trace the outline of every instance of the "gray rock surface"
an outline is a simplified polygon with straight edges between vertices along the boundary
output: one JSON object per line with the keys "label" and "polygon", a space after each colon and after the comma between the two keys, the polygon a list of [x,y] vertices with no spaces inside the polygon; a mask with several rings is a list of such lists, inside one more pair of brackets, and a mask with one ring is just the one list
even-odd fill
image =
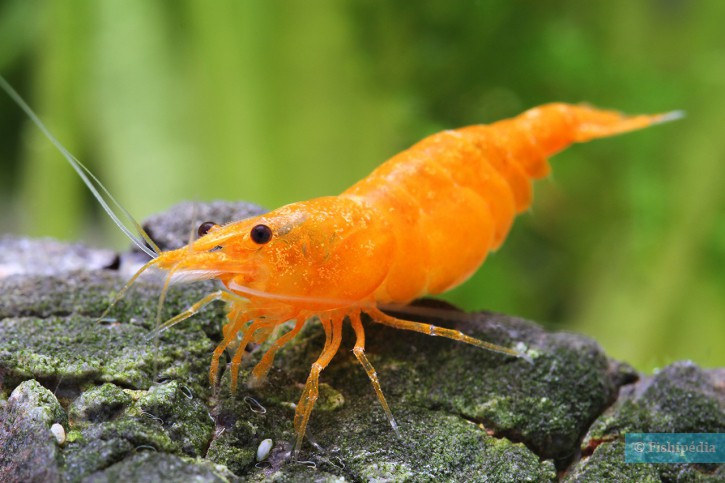
{"label": "gray rock surface", "polygon": [[[574,334],[549,333],[530,322],[498,314],[426,311],[435,322],[499,344],[526,348],[533,364],[451,341],[388,328],[365,320],[367,355],[376,368],[384,391],[401,430],[400,439],[390,428],[367,377],[351,352],[354,333],[346,326],[341,349],[321,377],[320,397],[308,428],[309,437],[298,462],[289,461],[293,411],[311,364],[324,346],[324,333],[314,320],[279,354],[265,386],[229,393],[229,371],[223,371],[219,387],[212,388],[207,377],[211,352],[222,337],[223,306],[210,306],[190,319],[160,334],[154,333],[161,282],[155,277],[143,278],[98,322],[126,278],[117,271],[92,263],[85,270],[19,271],[0,280],[0,481],[555,481],[562,478],[568,481],[722,481],[722,465],[681,465],[675,470],[665,465],[627,465],[623,463],[623,434],[627,431],[724,431],[723,370],[705,371],[690,363],[673,364],[653,377],[641,377],[631,367],[609,359],[594,341]],[[159,318],[167,320],[214,289],[212,282],[172,287]],[[187,205],[170,210],[169,220],[155,219],[145,223],[153,237],[154,227],[178,227],[176,234],[160,243],[167,248],[186,242],[192,209]],[[196,207],[199,220],[227,221],[218,202],[207,211]],[[241,372],[244,377],[265,350],[254,346]],[[257,462],[257,448],[268,437],[274,443],[268,458]],[[55,423],[62,425],[66,438],[61,444],[49,429]],[[0,238],[0,253],[18,244],[17,238]],[[68,246],[69,253],[78,253],[78,246]]]}
{"label": "gray rock surface", "polygon": [[34,380],[27,380],[16,387],[2,408],[0,420],[0,481],[59,481],[62,471],[62,457],[57,440],[51,431],[51,426],[56,423],[68,428],[67,416],[53,393]]}
{"label": "gray rock surface", "polygon": [[575,482],[595,482],[611,479],[622,481],[725,482],[725,465],[641,464],[624,464],[624,433],[644,432],[649,433],[725,433],[725,369],[703,370],[692,362],[684,361],[668,366],[653,376],[642,377],[638,382],[623,388],[616,403],[594,422],[582,442],[582,448],[585,458],[576,464],[565,480]]}
{"label": "gray rock surface", "polygon": [[70,272],[76,270],[98,270],[113,266],[118,263],[117,254],[110,250],[91,248],[81,244],[68,244],[52,239],[31,239],[8,235],[2,235],[0,239],[0,279],[14,275],[51,275]]}

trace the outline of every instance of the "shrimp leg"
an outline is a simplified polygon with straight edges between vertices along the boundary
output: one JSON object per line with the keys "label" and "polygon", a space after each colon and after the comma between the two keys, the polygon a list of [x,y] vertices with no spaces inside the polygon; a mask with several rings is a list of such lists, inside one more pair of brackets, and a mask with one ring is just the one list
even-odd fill
{"label": "shrimp leg", "polygon": [[277,351],[298,334],[304,325],[306,318],[298,317],[295,322],[295,326],[290,331],[279,337],[265,353],[262,358],[257,364],[252,371],[251,377],[249,382],[250,386],[254,386],[260,384],[266,377],[273,363]]}
{"label": "shrimp leg", "polygon": [[399,319],[388,315],[376,308],[372,307],[366,307],[363,311],[367,313],[375,322],[398,329],[414,331],[434,336],[439,336],[463,342],[492,351],[525,359],[529,362],[532,362],[529,356],[521,352],[468,336],[457,330],[449,329],[440,327],[430,324]]}
{"label": "shrimp leg", "polygon": [[325,343],[323,348],[323,352],[327,350],[332,340],[332,329],[333,331],[332,324],[333,316],[328,314],[324,317],[318,316],[319,319],[326,337]]}
{"label": "shrimp leg", "polygon": [[187,319],[199,312],[203,307],[217,300],[223,300],[229,302],[240,299],[240,297],[227,291],[222,290],[218,290],[202,298],[187,309],[168,320],[156,328],[155,332],[159,333],[182,321]]}
{"label": "shrimp leg", "polygon": [[331,332],[326,332],[327,340],[325,348],[315,363],[313,364],[304,389],[295,411],[294,424],[296,439],[293,451],[293,457],[296,459],[301,447],[305,432],[309,419],[311,413],[319,394],[318,383],[320,373],[329,363],[337,351],[340,345],[342,333],[342,323],[344,315],[335,315],[330,326]]}
{"label": "shrimp leg", "polygon": [[[241,297],[224,290],[218,290],[204,297],[182,312],[168,320],[155,329],[154,333],[157,334],[180,322],[189,318],[197,313],[205,306],[217,300],[223,300],[227,302],[236,302],[235,307],[240,303]],[[214,349],[210,370],[210,381],[212,386],[215,386],[218,371],[219,359],[224,350],[232,341],[234,337],[241,327],[239,320],[239,316],[240,310],[231,310],[228,314],[229,319],[233,318],[236,320],[228,322],[224,327],[225,339]],[[231,317],[233,313],[235,316]]]}
{"label": "shrimp leg", "polygon": [[[268,327],[273,326],[276,322],[263,319],[261,320],[255,320],[247,329],[233,356],[231,363],[231,392],[234,393],[237,388],[239,369],[242,359],[245,353],[246,346],[251,342],[254,335],[257,330]],[[229,335],[232,334],[231,330]]]}
{"label": "shrimp leg", "polygon": [[390,410],[383,393],[378,378],[377,373],[372,365],[367,358],[364,352],[365,340],[365,336],[360,316],[360,312],[356,311],[349,315],[351,323],[356,335],[356,343],[353,352],[356,357],[365,370],[372,383],[373,387],[384,410],[387,418],[396,434],[400,435],[397,424]]}
{"label": "shrimp leg", "polygon": [[224,336],[223,340],[219,343],[213,352],[210,368],[209,376],[212,387],[216,386],[217,375],[218,375],[219,360],[221,356],[234,339],[239,331],[246,322],[246,320],[242,318],[242,314],[238,311],[230,310],[227,317],[231,320],[223,327]]}
{"label": "shrimp leg", "polygon": [[[223,328],[223,339],[214,350],[210,368],[210,381],[212,386],[216,385],[220,357],[227,348],[234,340],[237,334],[247,322],[265,313],[265,308],[261,307],[254,310],[247,310],[246,303],[242,298],[243,302],[232,304],[227,314],[228,321]],[[293,315],[287,318],[293,318]]]}

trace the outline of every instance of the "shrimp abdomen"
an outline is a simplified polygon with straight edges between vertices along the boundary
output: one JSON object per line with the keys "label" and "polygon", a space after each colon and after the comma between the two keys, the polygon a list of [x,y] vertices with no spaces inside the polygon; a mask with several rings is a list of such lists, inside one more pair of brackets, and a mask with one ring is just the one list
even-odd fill
{"label": "shrimp abdomen", "polygon": [[614,111],[599,110],[588,106],[554,103],[532,109],[514,118],[487,125],[478,125],[434,134],[387,161],[367,177],[342,194],[364,200],[382,216],[388,219],[389,228],[397,242],[397,254],[386,279],[377,292],[378,301],[406,302],[416,297],[444,292],[465,281],[484,261],[488,252],[499,247],[505,238],[516,214],[530,207],[533,181],[549,173],[548,158],[573,143],[617,134],[645,127],[653,123],[670,119],[672,115],[628,117]]}

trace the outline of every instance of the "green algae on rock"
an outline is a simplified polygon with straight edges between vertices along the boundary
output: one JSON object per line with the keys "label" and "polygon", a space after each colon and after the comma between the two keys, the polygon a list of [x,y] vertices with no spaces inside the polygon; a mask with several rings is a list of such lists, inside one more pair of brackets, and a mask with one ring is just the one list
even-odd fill
{"label": "green algae on rock", "polygon": [[[613,401],[622,382],[636,378],[635,370],[607,358],[597,344],[585,337],[568,334],[547,333],[530,322],[494,314],[465,314],[466,321],[457,322],[455,328],[477,337],[510,346],[516,340],[529,348],[534,364],[449,341],[418,334],[408,334],[374,324],[367,326],[367,350],[376,367],[394,414],[399,399],[436,410],[444,410],[485,426],[488,431],[524,443],[545,457],[563,458],[572,453],[590,423]],[[353,398],[369,396],[371,390],[361,383],[361,375],[353,358],[341,354],[326,371],[327,377],[346,381],[348,394],[353,393]],[[279,364],[301,377],[308,363],[287,360],[294,353],[311,354],[306,358],[311,360],[317,349],[291,349],[280,357]],[[301,343],[310,334],[312,347],[321,346],[322,339],[317,331],[305,329],[298,338]],[[342,338],[348,342],[354,337],[347,331]],[[374,361],[378,354],[385,354],[383,361]]]}
{"label": "green algae on rock", "polygon": [[86,483],[134,482],[138,483],[153,482],[190,482],[225,483],[235,480],[234,475],[223,467],[208,462],[201,459],[178,456],[171,454],[147,451],[137,453],[130,457],[112,465],[104,470],[90,475],[82,480]]}
{"label": "green algae on rock", "polygon": [[113,462],[124,459],[138,452],[150,451],[199,457],[204,453],[214,429],[214,423],[205,406],[201,401],[189,395],[177,380],[152,386],[148,391],[124,389],[109,383],[89,389],[71,403],[68,416],[73,423],[73,433],[65,450],[66,466],[66,478],[72,481],[81,479],[90,473],[102,470]]}
{"label": "green algae on rock", "polygon": [[[210,390],[207,377],[202,374],[207,366],[206,358],[216,344],[209,338],[220,334],[221,307],[212,308],[175,330],[173,334],[162,333],[159,344],[151,337],[160,287],[158,283],[140,282],[131,289],[126,297],[117,303],[104,321],[97,320],[124,282],[115,272],[95,271],[91,272],[72,272],[63,277],[15,276],[0,280],[0,334],[0,375],[6,385],[12,386],[25,379],[35,378],[53,387],[58,385],[61,393],[67,388],[74,390],[88,383],[112,382],[123,387],[146,388],[156,379],[180,379],[197,393],[208,394]],[[185,309],[193,297],[201,298],[206,292],[205,286],[196,286],[170,289],[162,316],[168,317]],[[163,368],[160,373],[154,373],[155,367]]]}
{"label": "green algae on rock", "polygon": [[572,467],[566,479],[573,482],[601,482],[603,477],[635,481],[682,481],[715,482],[725,481],[725,465],[639,464],[627,464],[624,460],[624,439],[626,433],[725,433],[725,369],[705,370],[690,362],[682,361],[666,367],[653,376],[645,376],[635,384],[623,388],[617,402],[593,423],[582,443],[583,458]]}

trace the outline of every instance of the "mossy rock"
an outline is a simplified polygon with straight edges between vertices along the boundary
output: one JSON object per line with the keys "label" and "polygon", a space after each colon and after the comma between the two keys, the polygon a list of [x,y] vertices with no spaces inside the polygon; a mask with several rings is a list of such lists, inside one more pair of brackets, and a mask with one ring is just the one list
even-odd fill
{"label": "mossy rock", "polygon": [[718,482],[725,481],[725,465],[707,464],[696,465],[676,464],[633,464],[625,462],[625,437],[627,433],[725,433],[725,369],[704,370],[688,360],[668,366],[653,376],[644,376],[636,383],[623,388],[617,401],[594,422],[582,442],[583,458],[574,465],[566,481],[579,482],[596,482],[606,480],[627,481]]}
{"label": "mossy rock", "polygon": [[[293,342],[280,352],[265,386],[253,389],[242,387],[233,396],[229,390],[229,373],[222,368],[220,385],[214,390],[207,379],[211,352],[222,337],[223,306],[213,306],[155,337],[158,299],[164,280],[151,278],[137,282],[102,320],[98,320],[123,285],[138,256],[125,253],[110,265],[98,264],[87,270],[68,271],[62,263],[44,273],[15,271],[0,280],[0,473],[20,480],[67,481],[249,481],[434,481],[599,481],[607,475],[656,481],[669,477],[666,468],[622,466],[619,429],[723,431],[722,374],[680,363],[644,379],[628,366],[609,359],[595,342],[577,334],[548,333],[533,323],[503,315],[450,312],[433,322],[492,342],[525,350],[533,363],[444,339],[396,330],[366,320],[366,352],[377,372],[401,434],[391,430],[367,377],[351,352],[354,333],[346,326],[341,349],[321,377],[321,397],[309,423],[307,440],[297,463],[289,459],[293,413],[311,364],[322,349],[325,337],[317,322],[311,320]],[[214,288],[209,282],[171,288],[160,318],[166,319],[180,312]],[[707,481],[723,474],[720,467],[690,465],[679,473],[691,475],[687,481]],[[174,210],[171,222],[181,238],[195,208]],[[257,462],[257,449],[265,438],[274,441],[269,456]],[[265,346],[252,349],[241,375],[245,377]],[[50,429],[56,423],[64,429],[65,439],[61,443]],[[224,222],[218,203],[205,215]],[[661,419],[650,415],[655,406],[663,410]],[[28,241],[41,254],[43,241]],[[164,240],[168,247],[179,241]],[[163,216],[152,223],[160,227]]]}

